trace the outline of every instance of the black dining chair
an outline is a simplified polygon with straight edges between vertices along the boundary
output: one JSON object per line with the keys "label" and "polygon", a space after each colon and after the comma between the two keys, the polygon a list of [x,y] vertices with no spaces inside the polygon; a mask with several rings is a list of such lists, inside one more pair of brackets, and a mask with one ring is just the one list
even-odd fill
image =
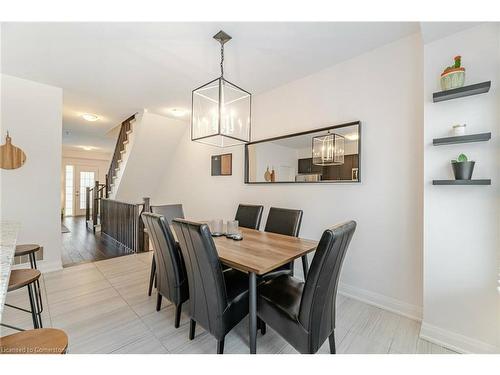
{"label": "black dining chair", "polygon": [[156,310],[159,311],[161,307],[162,297],[166,298],[176,306],[174,328],[179,327],[182,308],[182,304],[189,298],[189,292],[184,261],[182,255],[170,229],[167,220],[161,215],[153,213],[144,213],[141,215],[147,229],[154,248],[154,257],[156,260],[157,301]]}
{"label": "black dining chair", "polygon": [[[266,222],[265,231],[280,234],[291,236],[298,237],[300,230],[303,213],[303,210],[290,209],[271,207]],[[286,264],[279,268],[264,275],[265,278],[270,278],[279,276],[284,274],[289,275],[293,275],[294,265],[293,261],[287,264]],[[307,272],[307,260],[306,255],[302,257],[303,266],[306,265],[304,268],[304,276]]]}
{"label": "black dining chair", "polygon": [[258,230],[260,227],[263,209],[263,205],[257,205],[239,204],[236,214],[235,218],[238,222],[240,227],[244,227],[246,228]]}
{"label": "black dining chair", "polygon": [[179,242],[186,266],[190,297],[189,299],[191,318],[189,336],[190,340],[194,339],[196,324],[199,324],[217,339],[217,353],[222,355],[224,348],[224,339],[227,333],[243,319],[249,313],[248,275],[244,273],[231,269],[223,271],[218,256],[209,228],[206,224],[196,223],[180,219],[173,219],[173,226]]}
{"label": "black dining chair", "polygon": [[269,325],[298,351],[302,353],[315,354],[329,337],[330,353],[335,355],[335,305],[339,278],[343,261],[356,227],[356,222],[350,221],[329,229],[324,232],[318,245],[305,283],[298,279],[288,275],[283,275],[268,281],[260,285],[258,290],[257,311],[259,318]]}
{"label": "black dining chair", "polygon": [[[159,205],[150,207],[151,212],[159,214],[165,217],[166,221],[169,227],[173,219],[176,218],[184,218],[184,213],[182,204],[171,204],[169,205]],[[151,296],[153,287],[155,283],[156,271],[156,263],[155,258],[153,255],[151,267],[149,286],[148,289],[148,296]]]}

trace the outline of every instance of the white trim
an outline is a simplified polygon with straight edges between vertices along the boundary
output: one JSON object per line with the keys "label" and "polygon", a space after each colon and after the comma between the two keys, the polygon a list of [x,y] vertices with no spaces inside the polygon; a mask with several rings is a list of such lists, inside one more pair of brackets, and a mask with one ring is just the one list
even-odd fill
{"label": "white trim", "polygon": [[363,302],[383,309],[409,318],[414,320],[421,321],[422,319],[422,309],[420,306],[414,305],[386,296],[370,291],[343,283],[339,283],[338,292],[343,295]]}
{"label": "white trim", "polygon": [[442,346],[461,353],[500,353],[500,348],[476,339],[443,329],[433,325],[423,322],[422,322],[420,334],[420,338],[424,339],[435,344]]}
{"label": "white trim", "polygon": [[[43,273],[47,273],[55,271],[58,271],[63,269],[61,261],[55,261],[49,262],[42,260],[38,261],[37,262],[37,268]],[[29,263],[23,263],[21,264],[17,264],[12,266],[12,269],[20,269],[29,268]]]}

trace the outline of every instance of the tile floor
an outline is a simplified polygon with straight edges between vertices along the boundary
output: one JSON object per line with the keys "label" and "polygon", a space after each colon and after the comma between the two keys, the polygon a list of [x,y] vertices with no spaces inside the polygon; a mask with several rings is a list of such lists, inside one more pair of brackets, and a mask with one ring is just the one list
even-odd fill
{"label": "tile floor", "polygon": [[[199,326],[194,341],[188,341],[189,317],[183,313],[180,327],[176,330],[173,325],[174,314],[173,307],[164,298],[161,312],[155,312],[156,296],[147,297],[151,253],[131,255],[90,263],[86,263],[43,275],[42,286],[44,305],[43,319],[44,325],[63,329],[68,333],[70,342],[69,353],[216,353],[216,340]],[[453,353],[452,351],[418,338],[420,323],[355,300],[339,295],[337,301],[337,319],[336,340],[338,353]],[[258,334],[257,353],[298,353],[269,327],[265,336]],[[246,318],[226,336],[225,353],[248,353],[248,323]],[[25,328],[32,328],[30,315],[6,307],[3,322]],[[8,294],[7,303],[28,306],[27,290],[23,289]],[[328,339],[319,352],[329,354]],[[14,332],[0,326],[2,336]]]}

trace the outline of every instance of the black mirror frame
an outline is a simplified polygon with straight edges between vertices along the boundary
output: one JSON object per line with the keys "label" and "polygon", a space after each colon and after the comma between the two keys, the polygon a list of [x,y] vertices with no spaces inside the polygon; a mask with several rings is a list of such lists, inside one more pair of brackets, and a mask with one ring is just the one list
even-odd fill
{"label": "black mirror frame", "polygon": [[[318,184],[341,183],[360,183],[361,181],[361,121],[354,121],[352,122],[346,123],[320,128],[274,137],[251,142],[245,144],[245,162],[244,171],[245,169],[244,180],[244,184],[267,184],[271,185],[276,184]],[[354,126],[358,124],[358,132],[359,136],[358,141],[358,181],[346,180],[336,180],[314,181],[279,181],[271,182],[261,181],[249,182],[249,169],[248,146],[250,145],[288,138],[329,130],[352,126]]]}

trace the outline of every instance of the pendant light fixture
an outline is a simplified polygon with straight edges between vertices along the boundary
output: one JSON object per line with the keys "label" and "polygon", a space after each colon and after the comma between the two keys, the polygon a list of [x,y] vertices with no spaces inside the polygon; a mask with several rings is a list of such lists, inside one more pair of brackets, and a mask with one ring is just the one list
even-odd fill
{"label": "pendant light fixture", "polygon": [[233,38],[221,30],[213,37],[221,44],[221,60],[220,64],[221,76],[192,91],[192,108],[191,137],[192,141],[196,141],[220,147],[227,147],[250,142],[251,112],[251,93],[235,85],[224,78],[224,45]]}
{"label": "pendant light fixture", "polygon": [[325,135],[313,137],[312,142],[312,153],[313,165],[325,166],[338,165],[344,164],[344,154],[345,138],[339,134],[327,132],[329,133]]}

